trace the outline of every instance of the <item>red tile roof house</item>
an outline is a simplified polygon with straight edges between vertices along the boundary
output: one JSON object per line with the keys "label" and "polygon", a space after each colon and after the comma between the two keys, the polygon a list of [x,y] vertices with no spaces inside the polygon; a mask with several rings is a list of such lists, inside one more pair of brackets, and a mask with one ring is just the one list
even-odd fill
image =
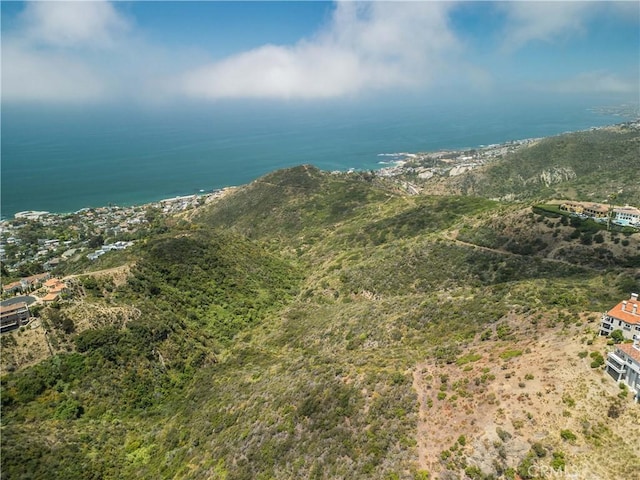
{"label": "red tile roof house", "polygon": [[640,402],[640,341],[636,339],[632,345],[628,343],[616,345],[614,350],[608,354],[606,364],[606,370],[616,382],[623,382],[629,387],[633,394],[636,402]]}
{"label": "red tile roof house", "polygon": [[12,293],[21,292],[23,289],[23,285],[20,281],[16,281],[5,285],[3,285],[3,292],[6,293]]}
{"label": "red tile roof house", "polygon": [[31,287],[36,287],[40,285],[43,281],[49,278],[49,273],[44,273],[23,278],[20,280],[3,286],[3,292],[8,293],[12,293],[21,292],[27,290]]}
{"label": "red tile roof house", "polygon": [[609,335],[613,330],[620,329],[623,333],[625,339],[632,340],[636,338],[640,339],[640,304],[637,293],[632,293],[629,300],[623,300],[610,310],[603,314],[600,332],[600,335]]}
{"label": "red tile roof house", "polygon": [[43,302],[47,303],[55,301],[59,299],[60,295],[66,291],[66,284],[57,278],[53,278],[44,283],[45,288],[47,289],[47,293],[42,299]]}

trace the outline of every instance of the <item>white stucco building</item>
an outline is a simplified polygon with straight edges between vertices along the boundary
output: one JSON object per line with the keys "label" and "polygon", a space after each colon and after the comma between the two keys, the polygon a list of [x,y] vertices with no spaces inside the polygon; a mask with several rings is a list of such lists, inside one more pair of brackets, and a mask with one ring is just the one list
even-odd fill
{"label": "white stucco building", "polygon": [[600,335],[608,335],[615,330],[618,329],[622,331],[625,338],[631,340],[636,338],[640,339],[640,304],[637,293],[632,293],[630,299],[622,301],[610,310],[603,314],[601,324]]}
{"label": "white stucco building", "polygon": [[623,225],[629,225],[636,226],[640,225],[640,209],[633,207],[627,205],[623,207],[615,207],[613,211],[614,211],[614,222]]}

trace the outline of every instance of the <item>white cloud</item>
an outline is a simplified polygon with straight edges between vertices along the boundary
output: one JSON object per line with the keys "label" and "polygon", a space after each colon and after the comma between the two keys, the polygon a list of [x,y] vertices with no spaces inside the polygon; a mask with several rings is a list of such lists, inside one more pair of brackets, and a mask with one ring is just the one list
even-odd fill
{"label": "white cloud", "polygon": [[4,42],[2,46],[2,94],[3,100],[22,102],[71,103],[77,103],[100,100],[107,92],[107,85],[103,79],[82,62],[66,55],[54,52],[40,52],[32,50],[18,42]]}
{"label": "white cloud", "polygon": [[64,2],[43,1],[27,3],[18,18],[18,28],[2,35],[2,101],[10,102],[78,103],[103,100],[118,89],[117,81],[110,70],[111,65],[107,65],[107,59],[114,60],[125,46],[121,42],[121,37],[129,28],[129,22],[108,2]]}
{"label": "white cloud", "polygon": [[[356,95],[363,92],[432,88],[448,92],[488,91],[494,89],[496,78],[491,73],[491,66],[469,58],[470,46],[465,47],[450,24],[453,10],[465,6],[455,2],[338,2],[324,28],[292,45],[266,45],[211,63],[205,51],[192,48],[168,47],[148,40],[116,2],[28,2],[8,30],[2,30],[2,102],[94,102],[118,100],[160,102],[190,97],[196,99],[249,98],[320,99]],[[608,11],[620,16],[630,11],[626,4],[603,5],[586,2],[513,2],[500,4],[504,15],[505,48],[513,51],[532,41],[539,40],[553,42],[564,37],[582,33],[597,12]],[[583,84],[610,91],[628,90],[631,83],[615,76],[598,73],[582,79]],[[510,67],[508,58],[503,65]]]}
{"label": "white cloud", "polygon": [[344,2],[337,4],[330,24],[313,38],[303,40],[292,46],[264,46],[188,72],[182,79],[185,93],[195,97],[215,98],[236,97],[322,98],[353,94],[363,90],[424,85],[430,81],[434,72],[448,63],[447,56],[455,55],[459,43],[447,24],[450,3],[406,3],[378,2],[366,3]]}
{"label": "white cloud", "polygon": [[85,47],[89,46],[106,47],[112,46],[120,35],[129,29],[129,23],[111,4],[105,1],[77,1],[71,2],[37,1],[27,3],[22,15],[22,20],[25,24],[24,33],[25,37],[34,43],[50,46],[70,47],[75,46]]}
{"label": "white cloud", "polygon": [[356,88],[360,84],[358,58],[349,52],[342,52],[312,45],[306,45],[291,48],[275,46],[265,46],[195,70],[187,74],[184,79],[186,92],[193,96],[210,98],[231,97],[282,97],[286,98],[331,97]]}
{"label": "white cloud", "polygon": [[571,1],[553,2],[514,1],[500,4],[506,15],[506,27],[504,32],[503,49],[507,51],[515,51],[531,41],[538,41],[553,42],[577,34],[584,32],[586,20],[600,7],[597,3],[587,2],[575,2]]}

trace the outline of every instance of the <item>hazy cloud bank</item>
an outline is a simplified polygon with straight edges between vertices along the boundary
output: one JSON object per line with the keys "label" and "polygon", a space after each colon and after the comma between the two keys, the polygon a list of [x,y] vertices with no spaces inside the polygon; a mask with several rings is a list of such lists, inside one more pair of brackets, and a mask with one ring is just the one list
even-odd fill
{"label": "hazy cloud bank", "polygon": [[[363,92],[417,89],[426,90],[449,84],[459,85],[463,88],[491,88],[505,78],[497,78],[489,66],[476,62],[470,53],[471,47],[452,25],[452,14],[466,5],[454,2],[372,2],[368,3],[338,2],[326,25],[292,45],[266,45],[216,61],[207,61],[189,51],[156,44],[145,39],[134,19],[124,14],[117,4],[106,2],[28,2],[17,20],[17,27],[2,35],[2,102],[98,102],[136,98],[148,101],[187,98],[201,99],[246,98],[317,99],[357,95]],[[572,37],[586,35],[589,23],[598,15],[614,12],[619,15],[633,15],[628,4],[608,4],[585,2],[512,2],[486,5],[503,17],[503,23],[494,27],[495,51],[487,54],[497,64],[497,58],[509,66],[520,49],[535,43],[561,43]],[[637,91],[637,83],[621,74],[591,67],[558,80],[536,85],[536,90],[623,93]]]}
{"label": "hazy cloud bank", "polygon": [[212,98],[227,97],[259,97],[314,98],[332,97],[356,93],[363,90],[424,85],[446,65],[446,56],[454,56],[459,46],[455,36],[447,25],[448,11],[455,5],[451,3],[425,3],[415,2],[400,5],[388,2],[361,4],[349,2],[338,4],[329,25],[313,38],[303,40],[292,46],[267,45],[194,70],[183,76],[187,94]]}

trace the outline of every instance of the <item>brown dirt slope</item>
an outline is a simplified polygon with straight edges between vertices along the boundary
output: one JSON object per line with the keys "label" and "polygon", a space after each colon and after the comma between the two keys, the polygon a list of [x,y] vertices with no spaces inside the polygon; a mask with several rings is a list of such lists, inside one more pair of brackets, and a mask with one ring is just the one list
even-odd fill
{"label": "brown dirt slope", "polygon": [[[438,364],[431,361],[417,362],[413,375],[420,407],[417,435],[420,468],[429,472],[433,478],[457,478],[466,468],[468,476],[478,471],[498,477],[525,470],[534,474],[529,478],[553,478],[561,473],[559,465],[564,462],[564,472],[578,479],[605,480],[612,478],[639,479],[640,406],[632,402],[629,395],[620,399],[621,388],[600,368],[591,368],[590,352],[601,352],[604,356],[607,348],[604,338],[597,338],[589,345],[597,326],[597,315],[593,314],[569,326],[547,327],[543,318],[534,325],[531,320],[515,316],[500,326],[501,341],[493,332],[492,339],[469,344],[455,364]],[[522,467],[528,454],[532,461]]]}

